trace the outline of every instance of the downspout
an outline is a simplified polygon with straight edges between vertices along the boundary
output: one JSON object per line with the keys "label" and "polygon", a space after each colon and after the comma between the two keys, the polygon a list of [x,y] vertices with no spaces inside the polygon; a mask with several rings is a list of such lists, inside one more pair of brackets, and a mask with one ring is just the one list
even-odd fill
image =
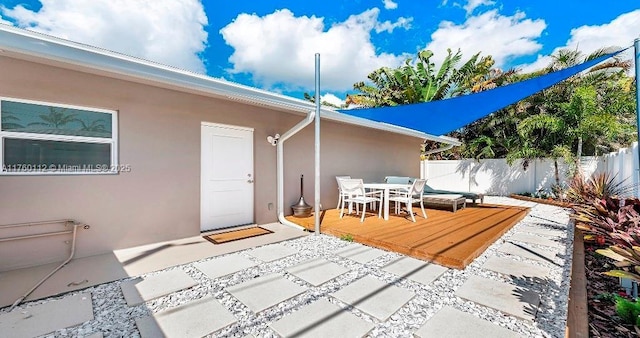
{"label": "downspout", "polygon": [[276,165],[277,175],[277,210],[279,222],[285,225],[296,228],[296,229],[305,230],[305,228],[287,220],[284,215],[284,161],[283,157],[284,147],[284,142],[291,137],[313,122],[316,115],[315,111],[309,111],[305,120],[303,120],[287,131],[278,139],[276,147],[277,153],[277,161]]}

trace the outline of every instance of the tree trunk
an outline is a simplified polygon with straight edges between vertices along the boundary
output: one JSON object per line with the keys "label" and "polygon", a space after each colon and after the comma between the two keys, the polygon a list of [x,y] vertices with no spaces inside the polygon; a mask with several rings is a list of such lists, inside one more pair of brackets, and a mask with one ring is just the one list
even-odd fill
{"label": "tree trunk", "polygon": [[581,136],[579,137],[578,138],[577,151],[576,155],[578,159],[580,158],[582,154],[583,140]]}
{"label": "tree trunk", "polygon": [[583,143],[583,139],[580,135],[578,138],[577,150],[575,162],[576,167],[575,170],[575,175],[582,175],[581,160],[582,151]]}

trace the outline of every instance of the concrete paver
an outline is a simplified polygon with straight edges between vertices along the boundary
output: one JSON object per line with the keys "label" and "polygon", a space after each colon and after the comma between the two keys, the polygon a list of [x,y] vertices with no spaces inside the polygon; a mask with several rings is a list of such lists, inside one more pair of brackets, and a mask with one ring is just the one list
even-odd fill
{"label": "concrete paver", "polygon": [[180,269],[172,270],[149,276],[143,278],[139,277],[135,279],[124,282],[120,285],[125,299],[129,306],[135,306],[150,300],[164,296],[174,292],[182,290],[198,285],[187,273]]}
{"label": "concrete paver", "polygon": [[233,324],[238,320],[221,304],[215,299],[209,296],[207,296],[201,299],[145,317],[137,318],[135,321],[142,338],[168,337],[201,337],[212,333]]}
{"label": "concrete paver", "polygon": [[416,295],[411,291],[395,286],[386,283],[373,277],[367,275],[332,294],[332,296],[380,320],[386,320],[414,297]]}
{"label": "concrete paver", "polygon": [[257,266],[258,264],[251,260],[239,254],[233,254],[223,257],[214,259],[200,263],[195,263],[194,266],[210,278],[214,279],[235,273],[251,267]]}
{"label": "concrete paver", "polygon": [[351,244],[335,252],[339,256],[347,258],[360,263],[364,264],[381,256],[388,252],[378,249],[369,247],[364,245],[356,244]]}
{"label": "concrete paver", "polygon": [[494,256],[489,258],[482,267],[485,269],[512,276],[518,278],[536,278],[540,280],[547,278],[550,272],[549,268],[539,266],[524,262],[512,260],[512,259]]}
{"label": "concrete paver", "polygon": [[347,272],[351,270],[340,265],[322,258],[316,258],[301,263],[295,266],[288,268],[286,271],[302,279],[315,286],[318,286]]}
{"label": "concrete paver", "polygon": [[528,243],[539,245],[546,246],[556,249],[560,249],[567,246],[562,243],[546,237],[528,234],[517,232],[511,236],[510,240]]}
{"label": "concrete paver", "polygon": [[525,245],[518,245],[511,243],[507,242],[502,245],[498,248],[498,252],[514,255],[530,259],[554,264],[558,264],[559,258],[556,254],[547,250],[544,250]]}
{"label": "concrete paver", "polygon": [[366,321],[332,303],[325,299],[320,299],[309,305],[304,306],[299,310],[290,314],[271,324],[270,327],[280,335],[284,337],[315,337],[319,338],[326,337],[364,337],[375,325]]}
{"label": "concrete paver", "polygon": [[456,291],[456,295],[467,300],[489,307],[525,320],[533,321],[535,317],[540,301],[540,296],[534,292],[511,284],[500,282],[477,276],[470,276],[468,280]]}
{"label": "concrete paver", "polygon": [[428,285],[449,269],[439,265],[409,257],[403,257],[390,263],[381,269],[386,271],[425,285]]}
{"label": "concrete paver", "polygon": [[307,289],[285,278],[279,274],[275,273],[253,279],[226,289],[231,294],[255,313],[265,310],[279,303],[292,298],[300,294],[304,293]]}
{"label": "concrete paver", "polygon": [[532,233],[546,236],[559,238],[566,237],[566,230],[562,230],[548,227],[540,226],[526,225],[519,228],[519,231],[528,233]]}
{"label": "concrete paver", "polygon": [[[275,232],[267,236],[258,236],[236,241],[215,245],[205,239],[200,235],[181,239],[148,244],[131,248],[117,250],[100,255],[73,259],[54,274],[28,296],[25,301],[35,300],[106,283],[147,274],[172,267],[202,260],[264,245],[307,236],[310,234],[279,223],[261,224],[260,226]],[[15,270],[3,271],[0,280],[0,308],[10,305],[26,291],[25,287],[29,287],[38,283],[40,279],[56,268],[61,262],[53,263]]]}
{"label": "concrete paver", "polygon": [[34,337],[49,333],[61,329],[75,326],[90,320],[94,319],[92,301],[90,293],[83,293],[31,307],[22,310],[16,309],[11,312],[0,314],[0,336],[7,337]]}
{"label": "concrete paver", "polygon": [[[379,271],[354,281],[328,296],[324,296],[271,323],[270,328],[280,335],[301,337],[366,336],[376,324],[368,321],[383,321],[388,319],[416,296],[411,290],[384,282],[374,276],[381,276]],[[255,313],[272,308],[313,288],[297,278],[317,287],[351,270],[341,265],[353,265],[337,255],[364,265],[390,252],[352,243],[334,252],[324,252],[336,256],[306,260],[286,269],[295,279],[278,268],[279,272],[255,278],[240,284],[229,286],[226,290]],[[166,336],[171,337],[214,335],[224,328],[238,321],[220,302],[209,295],[202,299],[135,320],[142,337]],[[528,289],[475,276],[471,272],[462,274],[467,281],[455,292],[458,297],[503,312],[513,320],[517,317],[530,321],[534,319],[541,297]],[[469,336],[514,337],[518,335],[508,329],[452,307],[445,306],[414,333],[419,337],[448,337]],[[552,240],[566,237],[564,232],[535,223],[522,224],[499,249],[500,252],[545,262],[562,262],[562,254],[548,248],[541,249],[532,245],[559,244]],[[271,262],[299,253],[295,249],[280,243],[264,246],[194,264],[204,274],[213,279],[229,275],[265,262]],[[162,273],[124,282],[120,285],[128,304],[133,305],[190,287],[196,283],[182,269],[174,269]],[[379,269],[386,272],[429,286],[449,269],[428,262],[402,256]],[[551,269],[528,262],[517,261],[517,256],[490,257],[481,268],[518,278],[547,278]],[[6,333],[23,332],[6,330],[9,314],[0,314],[0,337]],[[50,319],[49,315],[40,317],[38,326],[49,325]],[[38,335],[54,331],[62,327],[56,327],[46,332],[39,329]],[[90,337],[101,338],[102,332],[95,332]],[[342,309],[343,302],[355,308]],[[65,305],[60,313],[70,312]],[[91,296],[87,301],[91,307]],[[42,305],[58,302],[51,301]]]}
{"label": "concrete paver", "polygon": [[270,244],[272,245],[263,246],[253,250],[249,251],[248,250],[248,254],[260,260],[266,262],[270,262],[299,253],[295,249],[285,246],[281,244]]}
{"label": "concrete paver", "polygon": [[446,306],[440,310],[417,331],[415,332],[415,336],[422,338],[427,337],[452,338],[467,337],[481,337],[504,338],[516,338],[521,337],[517,333],[467,313],[448,306]]}

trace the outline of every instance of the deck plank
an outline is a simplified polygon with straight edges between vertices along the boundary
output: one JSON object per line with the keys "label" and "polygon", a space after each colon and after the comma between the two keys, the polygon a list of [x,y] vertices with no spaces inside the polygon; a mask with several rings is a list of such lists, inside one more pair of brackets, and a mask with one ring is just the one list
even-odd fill
{"label": "deck plank", "polygon": [[[527,215],[529,208],[524,207],[483,204],[481,205],[469,206],[454,213],[448,210],[436,209],[427,209],[427,220],[417,215],[415,223],[401,216],[390,215],[388,222],[378,218],[376,214],[368,213],[361,224],[359,217],[354,214],[339,218],[339,210],[333,209],[323,211],[321,218],[321,232],[338,237],[351,234],[356,242],[396,252],[456,269],[462,269],[480,255],[488,247]],[[291,221],[313,231],[314,227],[314,215],[306,218],[286,217]]]}

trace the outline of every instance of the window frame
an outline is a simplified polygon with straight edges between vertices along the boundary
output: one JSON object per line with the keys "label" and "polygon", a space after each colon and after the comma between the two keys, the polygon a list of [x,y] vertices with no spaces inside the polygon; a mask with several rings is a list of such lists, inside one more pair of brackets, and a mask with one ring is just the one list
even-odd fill
{"label": "window frame", "polygon": [[[91,107],[64,104],[0,96],[0,107],[4,101],[8,101],[20,103],[49,106],[56,108],[64,108],[84,110],[99,113],[107,113],[111,115],[111,137],[94,137],[52,134],[44,134],[36,133],[7,131],[3,130],[0,123],[0,176],[22,176],[45,175],[110,175],[119,173],[118,152],[118,111]],[[89,170],[35,170],[13,171],[5,171],[5,160],[4,155],[6,138],[14,139],[54,141],[84,143],[103,144],[110,144],[110,164],[109,168]],[[0,108],[0,119],[2,118],[2,112]]]}

